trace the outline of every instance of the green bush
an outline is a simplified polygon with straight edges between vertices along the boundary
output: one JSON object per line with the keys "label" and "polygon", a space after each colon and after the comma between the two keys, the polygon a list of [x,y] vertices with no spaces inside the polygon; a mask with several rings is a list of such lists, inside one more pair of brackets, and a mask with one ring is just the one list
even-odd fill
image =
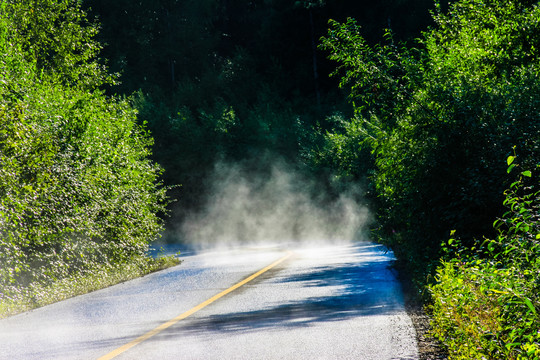
{"label": "green bush", "polygon": [[[35,17],[46,21],[47,16],[56,20],[48,25],[58,27],[77,42],[89,39],[78,22],[65,13],[78,8],[77,2],[63,2],[60,8],[53,1],[1,3],[0,24],[0,290],[0,296],[9,296],[8,292],[37,283],[48,284],[106,263],[117,264],[126,263],[145,254],[149,242],[158,237],[162,227],[161,215],[165,212],[166,189],[160,185],[161,168],[150,159],[152,139],[136,122],[136,113],[129,99],[107,97],[94,86],[105,81],[93,72],[79,73],[69,66],[91,62],[91,56],[82,55],[77,45],[63,52],[54,51],[54,63],[41,62],[32,54],[32,48],[42,55],[58,44],[45,38],[35,39],[22,24],[12,24],[22,14],[37,13]],[[75,63],[63,64],[59,57],[69,57],[69,51],[74,52]],[[61,13],[40,13],[52,9]]]}
{"label": "green bush", "polygon": [[[433,300],[433,334],[448,347],[451,358],[460,359],[482,358],[493,359],[540,359],[540,189],[527,183],[533,178],[533,171],[523,171],[507,191],[504,203],[508,210],[504,217],[494,222],[499,234],[496,238],[478,242],[474,248],[465,247],[459,240],[451,239],[445,248],[448,257],[437,270],[436,283],[430,288]],[[508,157],[509,172],[514,166],[514,156]]]}
{"label": "green bush", "polygon": [[463,264],[456,262],[448,262],[438,269],[437,276],[438,284],[431,288],[434,301],[432,306],[433,316],[433,334],[449,349],[450,359],[538,359],[540,355],[540,325],[537,310],[539,305],[536,294],[529,292],[531,288],[539,287],[530,278],[525,279],[517,269],[502,269],[486,261],[476,261]]}
{"label": "green bush", "polygon": [[506,185],[506,172],[499,160],[508,156],[508,150],[515,146],[524,166],[534,166],[540,157],[540,82],[540,57],[537,50],[540,45],[540,7],[533,1],[461,0],[452,3],[447,13],[437,10],[434,14],[435,26],[424,33],[417,43],[396,44],[389,32],[383,45],[370,46],[360,34],[361,29],[353,19],[343,24],[331,22],[331,27],[322,44],[330,58],[339,62],[338,73],[342,74],[342,86],[348,88],[355,110],[355,115],[348,125],[325,134],[326,144],[321,159],[334,159],[335,166],[345,175],[351,171],[354,160],[373,165],[369,172],[380,226],[377,232],[380,238],[391,246],[399,258],[417,266],[420,282],[425,281],[426,262],[438,259],[441,239],[446,238],[451,229],[456,229],[470,245],[473,239],[493,235],[492,220],[502,213],[502,193]]}
{"label": "green bush", "polygon": [[57,82],[74,87],[95,88],[107,83],[112,83],[114,77],[107,73],[106,67],[97,60],[102,47],[100,43],[95,40],[99,27],[98,23],[89,21],[86,13],[81,7],[81,2],[70,0],[33,0],[16,1],[4,2],[4,13],[9,21],[11,37],[21,50],[19,55],[27,62],[35,65],[33,69],[37,76],[45,76]]}
{"label": "green bush", "polygon": [[[448,12],[443,12],[439,5],[434,14],[434,27],[425,32],[416,43],[396,44],[390,31],[383,45],[370,46],[360,34],[361,29],[353,19],[341,24],[334,22],[322,43],[330,58],[339,62],[338,73],[342,74],[341,86],[349,89],[356,115],[346,124],[325,134],[326,142],[317,158],[335,165],[344,176],[356,171],[352,164],[371,154],[364,162],[373,164],[368,173],[373,186],[379,226],[377,233],[407,265],[420,291],[435,273],[435,284],[430,287],[434,322],[434,333],[448,348],[452,359],[540,359],[540,217],[540,193],[538,187],[540,148],[540,53],[540,7],[536,1],[460,0],[451,3]],[[516,155],[524,169],[509,187],[507,173],[513,171]],[[441,250],[441,239],[445,239],[452,230],[461,236],[461,241],[452,238]],[[508,157],[507,169],[499,160]],[[508,156],[513,147],[514,156]],[[442,253],[446,257],[439,263]]]}
{"label": "green bush", "polygon": [[26,287],[14,286],[7,286],[8,291],[2,293],[0,305],[0,319],[12,315],[63,300],[75,296],[84,294],[139,277],[143,276],[151,272],[161,270],[179,264],[179,260],[173,255],[152,259],[145,255],[133,258],[129,263],[108,263],[94,264],[91,269],[76,272],[55,282],[46,284],[35,282]]}

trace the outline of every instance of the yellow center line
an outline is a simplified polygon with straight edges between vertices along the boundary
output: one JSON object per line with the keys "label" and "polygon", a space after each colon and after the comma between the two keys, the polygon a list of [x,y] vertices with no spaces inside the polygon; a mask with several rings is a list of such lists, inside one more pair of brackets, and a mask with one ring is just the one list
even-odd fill
{"label": "yellow center line", "polygon": [[288,251],[286,255],[269,265],[243,280],[198,305],[170,320],[162,324],[154,329],[124,345],[101,357],[97,360],[107,360],[112,359],[133,347],[152,337],[180,321],[186,318],[240,287],[251,281],[289,258],[293,253]]}

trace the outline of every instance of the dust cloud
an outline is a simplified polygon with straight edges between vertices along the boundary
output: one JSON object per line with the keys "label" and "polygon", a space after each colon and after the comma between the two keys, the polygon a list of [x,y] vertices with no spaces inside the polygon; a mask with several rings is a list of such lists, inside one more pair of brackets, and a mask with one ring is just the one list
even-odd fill
{"label": "dust cloud", "polygon": [[364,239],[366,225],[371,221],[367,207],[361,204],[361,190],[353,187],[337,191],[319,181],[313,180],[294,167],[284,161],[276,160],[269,161],[261,160],[253,167],[253,162],[231,164],[222,162],[215,165],[213,173],[206,181],[208,192],[200,210],[186,216],[180,228],[182,241],[197,249],[224,248],[249,245],[257,246],[289,243],[293,245],[304,246],[331,244],[340,244]]}

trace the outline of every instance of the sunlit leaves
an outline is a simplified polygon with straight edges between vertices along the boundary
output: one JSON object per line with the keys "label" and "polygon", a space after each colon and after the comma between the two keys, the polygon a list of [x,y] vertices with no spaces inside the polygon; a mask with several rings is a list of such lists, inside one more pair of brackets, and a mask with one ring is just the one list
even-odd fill
{"label": "sunlit leaves", "polygon": [[[499,160],[508,157],[508,152],[515,146],[524,166],[532,166],[540,155],[540,111],[539,60],[536,50],[540,41],[538,26],[540,19],[539,7],[525,2],[463,0],[452,3],[448,12],[438,12],[433,16],[437,25],[425,32],[419,43],[403,46],[394,44],[390,36],[382,45],[368,46],[361,34],[362,29],[352,20],[342,24],[333,22],[323,44],[331,59],[337,60],[342,76],[342,85],[350,87],[358,119],[351,121],[361,125],[362,131],[327,135],[329,152],[336,137],[348,136],[350,140],[370,149],[375,167],[371,177],[380,202],[379,213],[383,237],[401,251],[411,251],[410,258],[415,258],[419,248],[424,253],[430,249],[436,257],[440,239],[453,227],[469,238],[489,235],[493,219],[502,211],[500,197],[508,181],[507,176],[516,165],[512,156],[508,158],[508,169]],[[535,175],[526,171],[520,174],[526,177]]]}
{"label": "sunlit leaves", "polygon": [[[540,41],[540,7],[534,1],[462,0],[452,3],[447,13],[437,12],[434,17],[436,25],[425,33],[417,50],[392,50],[392,44],[368,47],[354,22],[334,24],[323,44],[345,73],[342,84],[349,84],[361,121],[355,119],[345,126],[345,134],[327,134],[328,153],[340,154],[347,141],[369,146],[375,163],[372,180],[375,185],[382,238],[392,246],[396,254],[410,264],[420,282],[425,281],[430,264],[438,264],[438,245],[451,229],[451,239],[443,245],[445,261],[438,269],[432,290],[434,334],[444,343],[455,358],[539,359],[540,261],[540,194],[538,188],[540,129],[540,59],[537,51]],[[352,124],[360,124],[361,130],[350,131]],[[506,209],[500,207],[501,195],[505,187],[503,204]],[[516,178],[511,182],[508,173]]]}
{"label": "sunlit leaves", "polygon": [[[1,2],[0,18],[0,49],[3,53],[0,59],[0,99],[0,265],[0,295],[7,296],[4,286],[14,289],[38,282],[46,284],[105,263],[121,263],[144,254],[150,241],[158,237],[162,224],[161,216],[165,211],[165,190],[160,184],[161,168],[149,159],[152,142],[145,130],[136,125],[136,113],[128,99],[109,98],[93,88],[104,83],[103,71],[93,72],[98,45],[92,41],[93,27],[84,27],[85,21],[76,1]],[[32,31],[43,30],[43,34]],[[34,18],[22,19],[27,15]]]}
{"label": "sunlit leaves", "polygon": [[507,159],[507,165],[509,166],[514,162],[515,158],[515,156],[509,156]]}
{"label": "sunlit leaves", "polygon": [[[497,238],[484,240],[479,246],[470,248],[464,247],[447,258],[437,270],[437,283],[431,286],[433,298],[434,334],[447,345],[452,356],[459,358],[499,358],[536,359],[540,354],[538,343],[538,336],[540,329],[540,303],[538,277],[540,273],[540,245],[538,241],[540,237],[540,194],[538,184],[527,186],[529,170],[517,174],[517,179],[505,193],[506,197],[504,203],[508,210],[503,217],[494,222],[494,227],[498,233]],[[497,326],[487,331],[486,314],[490,314],[489,321]],[[508,166],[516,165],[516,156],[510,156],[507,161]]]}
{"label": "sunlit leaves", "polygon": [[94,39],[98,31],[98,25],[88,20],[78,1],[70,0],[53,1],[49,0],[24,0],[5,3],[5,12],[11,20],[11,35],[16,43],[21,47],[23,56],[26,61],[36,64],[35,71],[38,76],[46,75],[53,80],[71,86],[80,86],[90,88],[95,88],[106,83],[112,82],[113,77],[107,74],[105,67],[97,59],[102,46]]}

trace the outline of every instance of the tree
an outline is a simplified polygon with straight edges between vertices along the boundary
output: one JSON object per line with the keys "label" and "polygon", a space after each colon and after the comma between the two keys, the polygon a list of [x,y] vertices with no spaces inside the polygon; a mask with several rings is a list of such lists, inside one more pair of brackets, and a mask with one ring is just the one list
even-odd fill
{"label": "tree", "polygon": [[439,9],[434,16],[436,27],[429,30],[415,46],[398,47],[389,32],[387,44],[370,46],[360,34],[360,29],[353,20],[343,24],[334,23],[323,43],[331,58],[338,61],[343,72],[342,86],[350,86],[352,100],[356,106],[356,116],[344,134],[354,140],[359,129],[363,136],[358,142],[371,151],[375,165],[372,177],[379,203],[378,212],[382,235],[403,258],[418,261],[419,255],[436,259],[440,242],[455,228],[466,239],[492,235],[491,221],[501,213],[501,197],[507,181],[506,170],[500,160],[506,157],[514,145],[526,166],[531,167],[539,160],[540,108],[538,78],[540,68],[538,52],[540,10],[533,2],[488,0],[482,1],[463,0],[452,3],[447,14]]}
{"label": "tree", "polygon": [[[0,282],[3,297],[35,282],[49,283],[78,272],[84,272],[106,263],[124,263],[145,255],[149,241],[159,238],[166,201],[165,188],[160,185],[161,168],[149,159],[152,140],[143,128],[136,124],[136,112],[128,99],[108,97],[95,88],[108,78],[98,67],[93,55],[97,45],[80,24],[85,20],[79,17],[77,2],[61,2],[62,6],[52,2],[19,1],[15,3],[1,2],[0,25],[0,163]],[[52,38],[44,38],[28,24],[15,24],[24,14],[35,17],[33,24],[46,27]],[[73,43],[74,49],[57,43],[59,38]],[[69,68],[79,64],[81,69]],[[56,20],[48,23],[47,17]]]}
{"label": "tree", "polygon": [[70,0],[51,1],[47,0],[37,0],[35,1],[16,1],[7,3],[6,10],[9,14],[13,28],[12,36],[16,37],[26,61],[36,64],[36,69],[39,73],[44,72],[67,85],[87,87],[92,89],[112,82],[112,78],[107,72],[105,66],[98,61],[98,56],[102,46],[95,39],[98,32],[98,25],[89,21],[79,2]]}

